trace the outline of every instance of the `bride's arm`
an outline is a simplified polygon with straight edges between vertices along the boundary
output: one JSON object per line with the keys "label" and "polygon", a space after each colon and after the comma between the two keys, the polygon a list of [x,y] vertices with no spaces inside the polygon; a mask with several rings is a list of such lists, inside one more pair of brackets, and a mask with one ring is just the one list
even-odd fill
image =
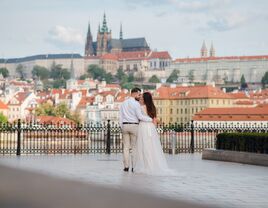
{"label": "bride's arm", "polygon": [[[147,116],[151,118],[148,114],[147,111],[146,106],[145,105],[141,106],[141,107],[143,111]],[[158,119],[156,117],[152,119],[152,124],[153,122],[156,126],[158,123]]]}
{"label": "bride's arm", "polygon": [[142,107],[138,104],[138,106],[136,106],[136,107],[135,111],[136,109],[136,114],[138,118],[140,121],[151,122],[154,120],[146,114],[145,116],[142,112]]}

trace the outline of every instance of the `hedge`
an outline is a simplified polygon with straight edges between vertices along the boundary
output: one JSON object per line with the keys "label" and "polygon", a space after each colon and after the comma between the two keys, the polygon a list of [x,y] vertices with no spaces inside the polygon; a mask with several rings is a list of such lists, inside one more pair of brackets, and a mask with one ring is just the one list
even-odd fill
{"label": "hedge", "polygon": [[218,149],[236,151],[250,152],[268,154],[268,133],[221,133],[217,135],[216,145],[216,149]]}

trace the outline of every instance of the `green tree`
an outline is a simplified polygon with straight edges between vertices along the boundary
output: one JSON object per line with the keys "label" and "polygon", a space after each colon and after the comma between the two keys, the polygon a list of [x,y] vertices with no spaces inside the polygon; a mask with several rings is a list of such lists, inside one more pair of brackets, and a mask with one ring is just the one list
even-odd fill
{"label": "green tree", "polygon": [[75,123],[80,123],[81,121],[81,114],[77,111],[76,111],[70,115],[69,119],[73,120]]}
{"label": "green tree", "polygon": [[244,74],[242,74],[240,81],[241,89],[246,89],[248,86],[245,79]]}
{"label": "green tree", "polygon": [[160,83],[160,79],[155,75],[153,75],[149,80],[149,82],[154,83]]}
{"label": "green tree", "polygon": [[84,80],[88,78],[89,78],[89,74],[84,74],[79,77],[80,80]]}
{"label": "green tree", "polygon": [[268,86],[268,71],[266,72],[265,73],[263,77],[262,76],[261,82],[264,88],[267,84]]}
{"label": "green tree", "polygon": [[55,115],[61,117],[65,117],[69,118],[71,117],[71,113],[69,108],[66,103],[62,103],[58,104],[55,108]]}
{"label": "green tree", "polygon": [[180,72],[178,71],[180,70],[175,70],[177,69],[173,70],[172,72],[166,81],[168,83],[173,83],[177,81],[179,76],[178,76]]}
{"label": "green tree", "polygon": [[60,88],[66,88],[66,80],[64,79],[59,79],[52,81],[51,86],[52,84],[52,87],[57,89]]}
{"label": "green tree", "polygon": [[1,124],[5,123],[4,124],[8,122],[8,121],[7,117],[0,112],[0,124],[3,123]]}
{"label": "green tree", "polygon": [[25,71],[24,73],[25,67],[21,64],[20,64],[16,67],[16,71],[19,76],[19,77],[21,80],[25,80],[26,76]]}
{"label": "green tree", "polygon": [[50,71],[46,68],[41,66],[35,65],[33,68],[32,72],[32,76],[34,77],[38,77],[42,80],[47,79],[50,77]]}
{"label": "green tree", "polygon": [[116,79],[119,81],[123,79],[123,78],[127,76],[124,72],[123,69],[119,68],[121,69],[118,69],[116,75]]}
{"label": "green tree", "polygon": [[53,78],[55,80],[63,79],[66,80],[70,79],[70,75],[71,76],[69,71],[67,70],[69,69],[63,68],[62,69],[62,65],[58,64],[57,65],[54,61],[51,67],[51,68],[50,78]]}
{"label": "green tree", "polygon": [[44,104],[40,104],[35,110],[35,114],[38,116],[45,116],[45,115],[49,116],[53,116],[57,115],[55,113],[55,109],[53,105],[49,103],[42,103]]}
{"label": "green tree", "polygon": [[114,80],[114,78],[112,74],[110,73],[106,73],[105,77],[105,81],[109,84],[113,82]]}
{"label": "green tree", "polygon": [[126,83],[122,83],[121,87],[124,89],[128,89],[129,90],[134,88],[135,87],[133,83],[131,82],[124,82]]}
{"label": "green tree", "polygon": [[135,79],[134,74],[132,73],[130,73],[128,77],[128,82],[133,82]]}
{"label": "green tree", "polygon": [[96,80],[103,81],[101,80],[105,79],[106,74],[105,70],[97,65],[89,65],[88,69],[87,73],[88,72],[93,79],[98,79]]}
{"label": "green tree", "polygon": [[44,115],[50,116],[65,117],[76,122],[76,123],[80,122],[80,116],[79,112],[75,111],[76,112],[72,113],[66,103],[61,103],[56,106],[54,106],[49,103],[45,103],[36,108],[35,113],[38,116],[46,116]]}
{"label": "green tree", "polygon": [[9,72],[7,68],[3,67],[4,68],[0,68],[0,75],[1,73],[4,78],[5,78],[9,76]]}

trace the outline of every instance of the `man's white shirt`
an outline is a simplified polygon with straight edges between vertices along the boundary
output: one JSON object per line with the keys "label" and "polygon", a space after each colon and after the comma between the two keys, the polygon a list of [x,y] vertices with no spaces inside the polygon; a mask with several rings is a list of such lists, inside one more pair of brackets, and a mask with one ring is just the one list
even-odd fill
{"label": "man's white shirt", "polygon": [[121,128],[124,122],[133,123],[139,123],[139,121],[152,122],[152,119],[149,117],[142,114],[141,107],[140,103],[137,101],[132,97],[130,97],[130,98],[126,100],[121,104],[120,109],[120,114],[119,118]]}

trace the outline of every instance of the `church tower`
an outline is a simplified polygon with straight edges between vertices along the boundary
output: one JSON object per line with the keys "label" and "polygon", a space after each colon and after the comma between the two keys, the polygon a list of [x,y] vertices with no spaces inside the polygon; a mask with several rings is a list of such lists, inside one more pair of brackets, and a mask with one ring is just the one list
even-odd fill
{"label": "church tower", "polygon": [[120,35],[119,33],[120,40],[123,40],[123,35],[122,26],[122,22],[120,25]]}
{"label": "church tower", "polygon": [[206,45],[204,40],[203,43],[201,50],[201,58],[203,58],[207,57],[207,50]]}
{"label": "church tower", "polygon": [[85,49],[85,54],[83,55],[87,56],[91,56],[96,54],[94,54],[93,44],[93,40],[90,27],[90,22],[88,25],[88,29],[86,42]]}
{"label": "church tower", "polygon": [[111,30],[109,31],[107,24],[105,12],[103,18],[103,23],[101,29],[99,25],[99,28],[97,36],[97,55],[100,55],[105,54],[109,52],[109,50],[108,46],[110,41],[112,37],[111,36]]}
{"label": "church tower", "polygon": [[75,79],[75,71],[73,61],[73,53],[72,56],[70,67],[70,79]]}
{"label": "church tower", "polygon": [[213,41],[211,44],[210,53],[210,57],[215,57],[215,50],[213,45]]}

